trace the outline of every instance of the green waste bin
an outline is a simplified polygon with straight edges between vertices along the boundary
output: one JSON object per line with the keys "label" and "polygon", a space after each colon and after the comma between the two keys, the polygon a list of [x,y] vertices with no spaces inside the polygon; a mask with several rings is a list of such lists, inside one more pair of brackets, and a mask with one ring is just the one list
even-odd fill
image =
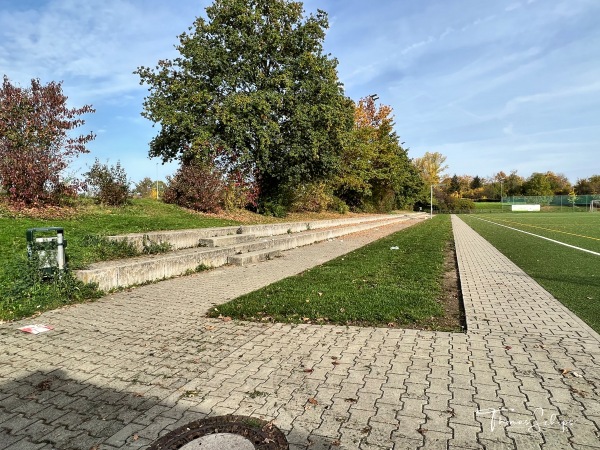
{"label": "green waste bin", "polygon": [[67,243],[64,237],[64,229],[61,227],[47,227],[45,228],[31,228],[26,231],[27,247],[28,257],[31,259],[39,257],[40,269],[44,274],[49,276],[57,271],[61,272],[65,270],[67,265],[65,250]]}

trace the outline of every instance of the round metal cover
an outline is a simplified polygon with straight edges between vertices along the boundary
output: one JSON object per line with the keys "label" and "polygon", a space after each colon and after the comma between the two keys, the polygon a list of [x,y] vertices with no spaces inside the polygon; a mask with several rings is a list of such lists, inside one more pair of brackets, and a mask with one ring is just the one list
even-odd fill
{"label": "round metal cover", "polygon": [[212,417],[192,422],[171,432],[155,441],[148,450],[210,450],[214,447],[224,450],[289,450],[289,446],[282,432],[270,422],[247,416],[228,415]]}

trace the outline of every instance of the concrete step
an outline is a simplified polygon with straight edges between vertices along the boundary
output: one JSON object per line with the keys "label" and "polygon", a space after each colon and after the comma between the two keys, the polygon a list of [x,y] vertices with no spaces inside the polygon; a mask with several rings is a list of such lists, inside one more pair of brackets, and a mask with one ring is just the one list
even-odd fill
{"label": "concrete step", "polygon": [[101,262],[91,265],[88,269],[76,271],[76,275],[81,281],[97,283],[100,289],[107,291],[113,289],[141,284],[173,277],[196,271],[200,267],[218,267],[228,263],[243,264],[264,260],[279,252],[325,240],[332,239],[348,234],[398,222],[424,220],[428,215],[415,213],[416,214],[378,216],[378,219],[327,227],[314,230],[307,230],[306,223],[294,227],[300,227],[303,231],[287,233],[279,236],[275,235],[258,237],[253,240],[220,247],[189,248],[157,255],[143,256],[122,260]]}
{"label": "concrete step", "polygon": [[228,264],[236,265],[241,266],[252,264],[272,259],[283,256],[281,250],[259,250],[257,251],[249,252],[244,254],[240,254],[228,257]]}
{"label": "concrete step", "polygon": [[198,243],[198,247],[223,247],[251,241],[255,240],[259,237],[254,234],[236,234],[234,235],[230,235],[207,238],[199,239]]}
{"label": "concrete step", "polygon": [[135,246],[138,251],[143,251],[144,247],[150,244],[157,244],[168,243],[172,250],[199,247],[202,240],[219,237],[249,234],[260,236],[270,236],[288,234],[309,230],[382,220],[387,215],[364,215],[341,219],[320,220],[301,222],[289,222],[281,223],[222,227],[163,231],[158,231],[111,236],[106,237],[110,240],[124,240]]}

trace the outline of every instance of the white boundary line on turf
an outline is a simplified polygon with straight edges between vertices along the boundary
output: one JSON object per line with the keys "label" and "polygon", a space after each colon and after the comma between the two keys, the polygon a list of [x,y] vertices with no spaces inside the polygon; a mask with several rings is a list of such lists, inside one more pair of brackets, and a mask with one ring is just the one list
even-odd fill
{"label": "white boundary line on turf", "polygon": [[501,224],[488,220],[477,217],[473,217],[476,219],[496,225],[520,232],[526,234],[540,238],[555,243],[568,247],[585,252],[598,256],[600,256],[600,253],[589,250],[559,241],[529,232],[521,230],[516,228]]}

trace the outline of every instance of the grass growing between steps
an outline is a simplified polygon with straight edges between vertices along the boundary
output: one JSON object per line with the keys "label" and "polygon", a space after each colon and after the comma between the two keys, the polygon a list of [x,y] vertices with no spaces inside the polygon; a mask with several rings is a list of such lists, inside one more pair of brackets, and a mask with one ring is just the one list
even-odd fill
{"label": "grass growing between steps", "polygon": [[444,309],[440,303],[444,273],[445,252],[452,241],[450,218],[446,214],[431,219],[384,238],[364,247],[293,277],[288,278],[219,306],[208,312],[211,317],[225,316],[244,320],[370,326],[418,326],[426,322],[431,330],[432,318],[444,316]]}

